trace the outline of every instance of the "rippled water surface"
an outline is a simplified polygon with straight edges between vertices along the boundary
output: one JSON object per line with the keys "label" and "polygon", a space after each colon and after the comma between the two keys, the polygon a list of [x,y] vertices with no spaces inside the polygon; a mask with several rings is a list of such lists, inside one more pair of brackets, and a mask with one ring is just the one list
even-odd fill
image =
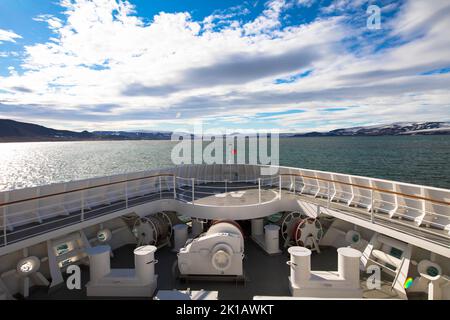
{"label": "rippled water surface", "polygon": [[[415,136],[410,137],[333,137],[280,139],[280,161],[281,165],[355,174],[446,188],[450,188],[450,136]],[[97,142],[49,142],[27,143],[0,143],[0,190],[6,190],[86,178],[172,166],[170,157],[172,148],[176,143],[168,141],[101,141]]]}

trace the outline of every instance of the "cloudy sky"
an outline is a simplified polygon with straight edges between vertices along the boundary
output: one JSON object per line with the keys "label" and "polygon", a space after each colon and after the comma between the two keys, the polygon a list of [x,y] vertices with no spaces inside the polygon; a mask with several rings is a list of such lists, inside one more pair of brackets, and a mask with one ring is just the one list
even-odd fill
{"label": "cloudy sky", "polygon": [[[450,0],[373,1],[363,0],[222,0],[218,1],[180,0],[0,0],[0,117],[36,123],[57,128],[80,130],[158,130],[189,129],[192,124],[202,122],[208,128],[241,131],[272,129],[299,132],[405,121],[450,121]],[[381,29],[367,28],[369,5],[377,5],[381,10]]]}

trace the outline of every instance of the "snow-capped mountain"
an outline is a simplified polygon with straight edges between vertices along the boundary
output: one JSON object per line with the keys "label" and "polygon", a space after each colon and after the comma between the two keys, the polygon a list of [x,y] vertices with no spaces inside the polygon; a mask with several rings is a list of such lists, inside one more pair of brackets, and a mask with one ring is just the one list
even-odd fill
{"label": "snow-capped mountain", "polygon": [[[0,119],[0,142],[9,141],[55,141],[78,140],[170,140],[172,132],[168,131],[147,130],[131,131],[111,131],[77,132],[65,130],[57,130],[33,124],[4,119]],[[292,133],[281,133],[280,137],[288,138],[295,137],[345,136],[377,136],[400,135],[441,135],[446,134],[450,135],[450,122],[399,122],[386,125],[363,126],[339,129],[326,132]],[[232,136],[247,135],[236,132],[229,135]],[[191,134],[193,139],[195,137]]]}
{"label": "snow-capped mountain", "polygon": [[327,132],[313,132],[302,134],[295,134],[296,137],[301,136],[373,136],[396,135],[420,135],[443,134],[450,134],[450,122],[423,122],[419,123],[411,122],[399,122],[385,125],[363,126],[339,129],[337,129]]}

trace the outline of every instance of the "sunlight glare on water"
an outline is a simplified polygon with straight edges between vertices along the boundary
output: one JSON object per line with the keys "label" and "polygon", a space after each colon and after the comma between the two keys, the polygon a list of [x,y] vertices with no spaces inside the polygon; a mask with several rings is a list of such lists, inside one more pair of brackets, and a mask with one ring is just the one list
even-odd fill
{"label": "sunlight glare on water", "polygon": [[[450,188],[450,136],[377,137],[330,137],[308,138],[290,138],[280,139],[280,165],[336,172],[388,179],[445,188]],[[92,142],[44,142],[22,143],[0,143],[0,191],[74,180],[174,166],[171,160],[171,151],[176,142],[166,141],[94,141]]]}

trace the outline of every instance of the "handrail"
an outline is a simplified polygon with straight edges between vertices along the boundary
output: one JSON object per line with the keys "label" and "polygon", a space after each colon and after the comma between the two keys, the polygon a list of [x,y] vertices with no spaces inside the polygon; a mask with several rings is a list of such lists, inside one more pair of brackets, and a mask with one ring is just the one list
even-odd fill
{"label": "handrail", "polygon": [[174,176],[174,174],[157,174],[159,175],[155,175],[149,176],[136,178],[119,181],[102,184],[98,185],[75,189],[73,190],[65,191],[52,194],[35,197],[24,199],[8,202],[4,203],[0,203],[0,207],[6,206],[9,205],[33,200],[37,200],[50,197],[72,193],[103,187],[118,184],[141,180],[163,176]]}
{"label": "handrail", "polygon": [[[420,209],[422,212],[430,214],[437,216],[448,218],[449,216],[444,214],[440,214],[435,212],[428,211],[426,210]],[[392,204],[392,202],[386,200],[378,199],[377,199],[373,202]],[[415,209],[419,210],[419,209],[407,206],[408,205],[397,204],[398,208],[406,208]],[[363,198],[371,200],[371,196],[358,195],[359,198]],[[339,191],[344,194],[353,195],[353,193],[352,192],[344,191]],[[308,186],[317,186],[311,184],[303,183],[303,185]],[[362,203],[355,200],[351,200],[354,201],[356,203]],[[399,214],[398,212],[395,214]]]}
{"label": "handrail", "polygon": [[[9,205],[21,203],[28,201],[36,200],[73,193],[114,185],[136,181],[165,176],[168,177],[174,177],[177,179],[191,179],[189,178],[177,177],[175,174],[168,173],[164,174],[160,174],[117,181],[86,187],[40,196],[2,203],[0,203],[0,208]],[[443,205],[450,205],[450,202],[435,199],[426,197],[417,196],[389,190],[361,185],[347,182],[344,182],[336,180],[310,176],[301,174],[285,173],[280,173],[279,176],[296,176],[304,178],[323,181],[346,185],[389,194],[402,196],[408,198],[427,201]],[[216,180],[213,182],[225,182],[225,180]],[[271,179],[276,179],[273,177],[269,177],[264,180]],[[239,181],[227,181],[230,182],[241,182]]]}
{"label": "handrail", "polygon": [[398,195],[418,200],[423,200],[441,204],[446,205],[450,205],[450,202],[443,201],[430,198],[417,196],[398,192],[389,190],[371,187],[356,184],[338,181],[333,179],[329,179],[309,176],[300,174],[280,174],[280,176],[298,176],[303,177],[309,179],[319,180],[323,181],[330,182],[347,185],[365,189],[376,191],[383,193]]}
{"label": "handrail", "polygon": [[[254,203],[242,204],[235,205],[228,203],[229,207],[237,206],[242,207],[248,205],[262,204],[270,202],[274,199],[262,202],[260,191],[268,186],[277,194],[279,200],[284,189],[291,192],[293,182],[295,195],[295,185],[299,184],[303,185],[302,191],[298,191],[302,195],[304,186],[314,186],[315,191],[311,193],[316,195],[326,195],[329,204],[333,200],[335,193],[331,196],[330,190],[338,191],[342,194],[354,194],[354,189],[350,192],[337,189],[332,183],[347,185],[364,189],[371,190],[370,205],[373,223],[374,214],[372,210],[374,203],[372,196],[374,191],[397,195],[402,197],[428,201],[443,205],[450,205],[448,201],[417,196],[370,186],[301,174],[286,173],[260,178],[241,180],[221,180],[209,181],[220,185],[219,186],[197,185],[197,181],[208,181],[195,178],[189,178],[177,177],[175,173],[161,173],[156,174],[100,184],[55,193],[2,203],[0,203],[0,207],[36,200],[60,196],[67,194],[73,194],[81,197],[81,213],[76,213],[79,207],[69,216],[46,222],[41,221],[38,225],[15,231],[7,232],[7,225],[14,226],[36,221],[46,217],[34,211],[60,206],[37,202],[37,208],[32,211],[24,210],[20,212],[3,212],[3,235],[4,239],[2,247],[12,242],[7,237],[40,227],[44,225],[50,226],[56,222],[61,222],[80,217],[81,220],[74,223],[84,222],[84,214],[85,202],[89,202],[87,208],[90,215],[98,210],[102,210],[106,207],[94,208],[98,197],[102,197],[107,200],[104,204],[108,207],[125,201],[125,208],[129,208],[128,201],[131,189],[136,191],[132,195],[139,194],[143,191],[149,191],[153,195],[159,195],[159,199],[168,193],[173,195],[174,199],[201,206],[209,206],[197,200],[199,195],[200,199],[205,195],[215,195],[209,189],[222,189],[226,191],[239,191],[243,189],[255,189],[259,190]],[[426,207],[420,210],[423,214],[419,224],[427,223],[444,229],[448,226],[447,222],[436,221],[427,219],[428,214],[449,219],[449,215],[428,211]],[[62,211],[49,212],[48,216],[58,216],[60,212],[67,213],[65,205],[69,203],[77,203],[79,200],[70,200],[63,203]],[[116,189],[99,189],[97,193],[86,193],[82,191],[106,187],[107,186],[124,184]],[[398,211],[397,208],[411,208],[406,205],[398,204],[395,200],[396,210],[395,215],[410,218],[412,217]],[[367,201],[370,197],[364,195],[359,191],[358,199]],[[23,217],[19,221],[7,222],[7,218],[16,217]],[[380,199],[376,199],[376,203],[383,202],[391,204],[393,202]],[[294,180],[281,180],[286,176],[293,176]],[[142,181],[130,187],[127,182]],[[22,216],[26,213],[34,213],[36,217]],[[191,183],[179,183],[184,180],[191,180]],[[245,187],[238,184],[240,182],[247,182]],[[295,176],[304,178],[304,180],[295,180]],[[441,235],[427,230],[428,234]],[[418,224],[415,229],[422,230]],[[416,188],[426,188],[421,185]],[[158,178],[158,180],[146,180]],[[401,225],[405,223],[395,222]],[[390,182],[395,184],[395,180]],[[181,190],[186,192],[176,192]],[[167,180],[168,176],[172,178]],[[315,181],[306,181],[310,179]],[[108,213],[99,213],[103,215]],[[324,181],[328,183],[319,182]]]}
{"label": "handrail", "polygon": [[[399,228],[395,226],[398,225],[408,227],[412,229],[422,231],[429,234],[433,236],[443,237],[447,239],[450,237],[446,235],[434,232],[432,229],[423,229],[418,226],[413,225],[404,223],[404,222],[398,220],[393,224],[388,224],[390,225],[384,224],[383,226],[391,229],[404,232],[404,229],[399,229]],[[418,234],[414,234],[414,236],[421,239],[425,239],[428,241],[435,243],[440,244],[439,242],[430,238],[427,238],[422,235]],[[388,216],[380,215],[376,215],[376,218],[380,220],[389,221],[389,217]],[[354,217],[356,217],[360,218],[362,217],[356,213],[358,212],[345,211],[345,213]],[[307,198],[303,199],[303,200],[310,203],[315,204],[315,202],[311,200],[313,199]],[[338,208],[337,209],[337,210],[342,212],[342,210]]]}

